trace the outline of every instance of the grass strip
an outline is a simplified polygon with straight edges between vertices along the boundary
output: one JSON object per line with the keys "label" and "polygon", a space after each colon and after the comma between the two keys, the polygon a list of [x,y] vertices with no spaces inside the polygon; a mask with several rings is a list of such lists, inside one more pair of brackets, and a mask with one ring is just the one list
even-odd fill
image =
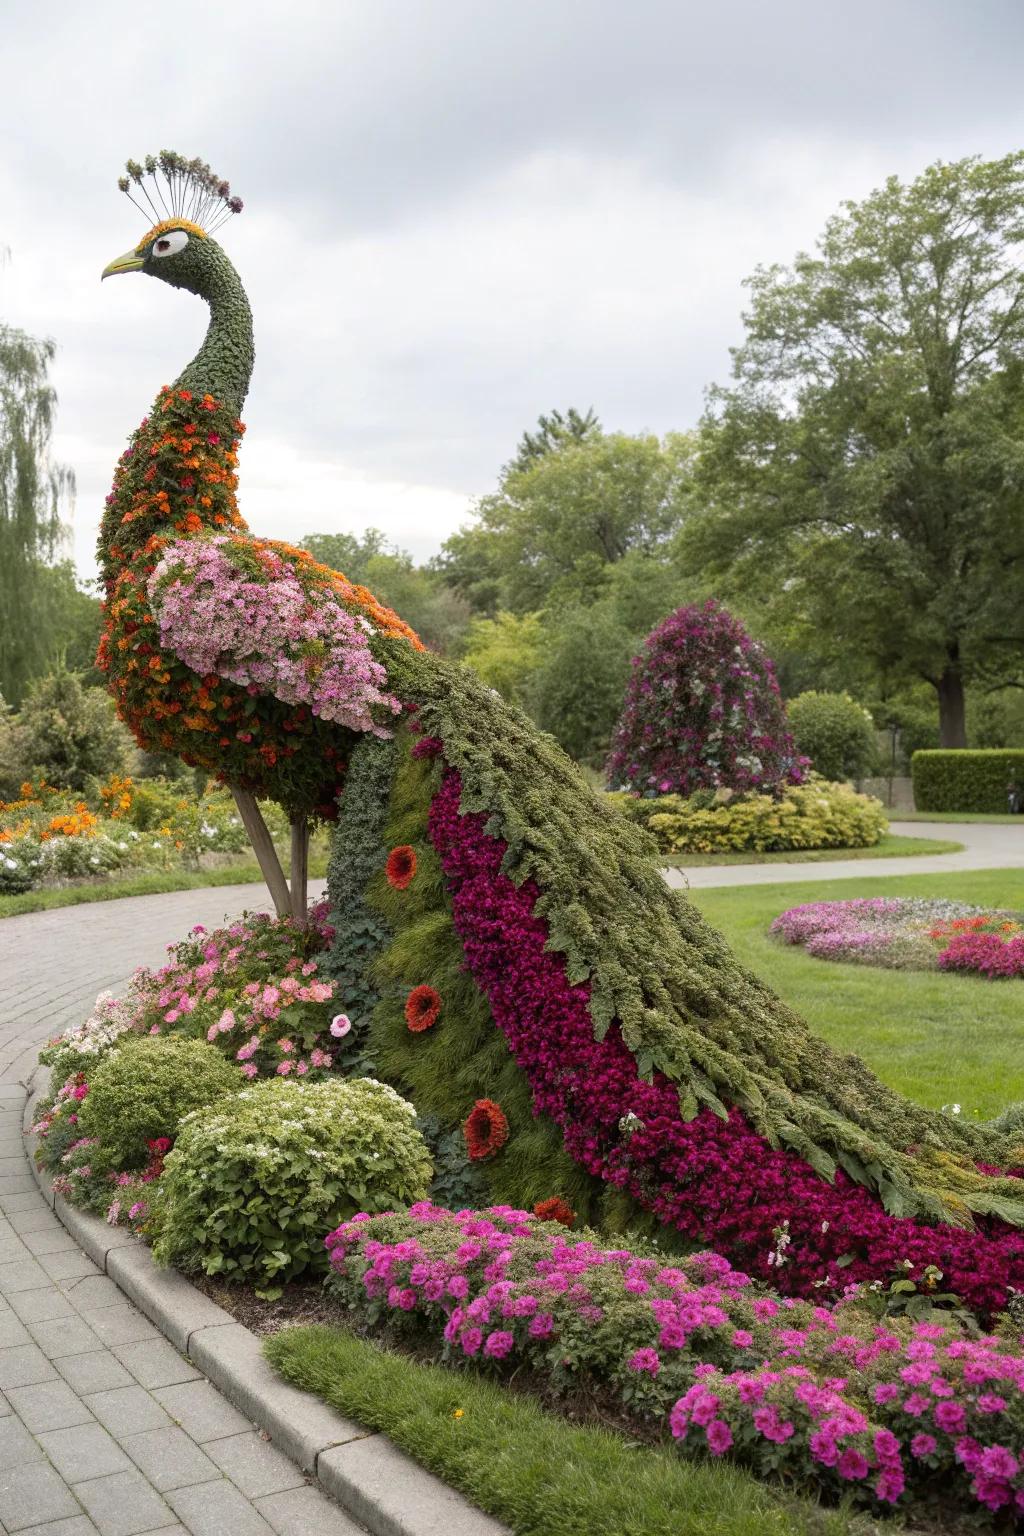
{"label": "grass strip", "polygon": [[899,811],[893,809],[888,811],[889,820],[903,823],[908,822],[929,823],[953,823],[966,824],[970,823],[1014,825],[1024,827],[1024,816],[1019,814],[999,813],[987,813]]}
{"label": "grass strip", "polygon": [[468,1370],[417,1362],[331,1326],[290,1327],[264,1341],[267,1358],[285,1380],[317,1395],[341,1413],[387,1435],[397,1446],[521,1536],[742,1536],[867,1536],[874,1524],[773,1491],[742,1470],[719,1462],[684,1460],[673,1448],[639,1444],[612,1430],[572,1424],[523,1393],[514,1392]]}
{"label": "grass strip", "polygon": [[945,854],[963,851],[964,844],[951,840],[925,837],[914,837],[889,834],[874,846],[863,848],[834,848],[756,852],[683,853],[662,855],[658,861],[661,866],[682,868],[779,863],[827,862]]}
{"label": "grass strip", "polygon": [[[186,870],[152,871],[80,885],[35,890],[15,895],[0,895],[0,919],[7,917],[89,903],[172,892],[262,882],[263,876],[256,862],[251,860],[211,870],[191,871]],[[309,863],[309,878],[313,880],[325,878],[327,861],[325,854],[312,854]],[[285,874],[289,873],[288,861],[283,859]]]}

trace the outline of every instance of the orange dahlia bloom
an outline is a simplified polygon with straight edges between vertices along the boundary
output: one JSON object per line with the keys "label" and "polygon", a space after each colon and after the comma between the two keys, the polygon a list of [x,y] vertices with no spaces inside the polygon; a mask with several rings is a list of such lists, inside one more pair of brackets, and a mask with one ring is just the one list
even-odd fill
{"label": "orange dahlia bloom", "polygon": [[386,875],[389,883],[394,889],[403,890],[407,888],[416,874],[417,858],[414,848],[409,845],[401,845],[391,850],[386,863]]}
{"label": "orange dahlia bloom", "polygon": [[575,1213],[571,1208],[568,1203],[559,1197],[553,1197],[537,1203],[533,1208],[533,1213],[541,1220],[557,1222],[571,1228],[575,1219]]}
{"label": "orange dahlia bloom", "polygon": [[482,1160],[495,1155],[507,1141],[509,1133],[508,1121],[498,1104],[488,1099],[479,1099],[462,1127],[470,1160]]}
{"label": "orange dahlia bloom", "polygon": [[432,1027],[436,1022],[442,1008],[442,1000],[438,992],[431,986],[424,984],[416,987],[409,993],[405,1006],[405,1015],[408,1027],[413,1032],[422,1032]]}

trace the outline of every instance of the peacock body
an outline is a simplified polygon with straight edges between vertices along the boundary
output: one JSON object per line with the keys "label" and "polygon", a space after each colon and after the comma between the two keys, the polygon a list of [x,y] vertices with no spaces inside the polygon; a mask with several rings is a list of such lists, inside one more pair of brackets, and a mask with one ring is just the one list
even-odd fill
{"label": "peacock body", "polygon": [[941,1268],[945,1285],[985,1312],[1001,1306],[1010,1285],[1024,1290],[1024,1182],[1004,1171],[1024,1163],[1019,1116],[977,1127],[922,1108],[888,1089],[856,1056],[837,1054],[741,965],[691,905],[662,882],[645,835],[595,795],[559,747],[466,670],[424,650],[408,627],[367,593],[288,546],[249,535],[236,507],[239,417],[252,365],[251,320],[240,282],[224,252],[198,224],[164,219],[108,271],[142,270],[190,289],[211,303],[211,328],[197,358],[159,398],[120,460],[104,523],[102,556],[109,594],[103,657],[119,707],[144,746],[174,751],[247,790],[276,797],[294,813],[330,813],[342,785],[331,872],[334,974],[342,1001],[358,1020],[351,1059],[400,1085],[434,1123],[442,1150],[466,1123],[472,1173],[489,1199],[521,1204],[560,1197],[605,1226],[646,1220],[687,1242],[705,1243],[794,1294],[833,1295],[851,1281],[886,1280],[900,1263]]}

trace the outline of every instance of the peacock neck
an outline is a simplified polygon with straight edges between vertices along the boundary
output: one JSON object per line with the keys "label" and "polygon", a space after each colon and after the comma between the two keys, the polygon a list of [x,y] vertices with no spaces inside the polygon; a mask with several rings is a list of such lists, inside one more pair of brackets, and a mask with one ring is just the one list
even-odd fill
{"label": "peacock neck", "polygon": [[175,382],[174,388],[189,390],[198,395],[208,394],[223,402],[236,417],[240,415],[247,394],[254,361],[254,347],[251,309],[240,279],[226,256],[210,275],[204,293],[210,308],[210,322],[201,348]]}

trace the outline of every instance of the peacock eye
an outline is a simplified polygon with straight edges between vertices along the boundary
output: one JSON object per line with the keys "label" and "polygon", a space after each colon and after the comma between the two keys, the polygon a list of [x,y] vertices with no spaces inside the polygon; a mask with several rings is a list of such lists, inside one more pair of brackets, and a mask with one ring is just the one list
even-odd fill
{"label": "peacock eye", "polygon": [[172,255],[182,250],[188,242],[188,236],[186,232],[181,230],[174,230],[157,238],[152,248],[152,257],[158,258]]}

